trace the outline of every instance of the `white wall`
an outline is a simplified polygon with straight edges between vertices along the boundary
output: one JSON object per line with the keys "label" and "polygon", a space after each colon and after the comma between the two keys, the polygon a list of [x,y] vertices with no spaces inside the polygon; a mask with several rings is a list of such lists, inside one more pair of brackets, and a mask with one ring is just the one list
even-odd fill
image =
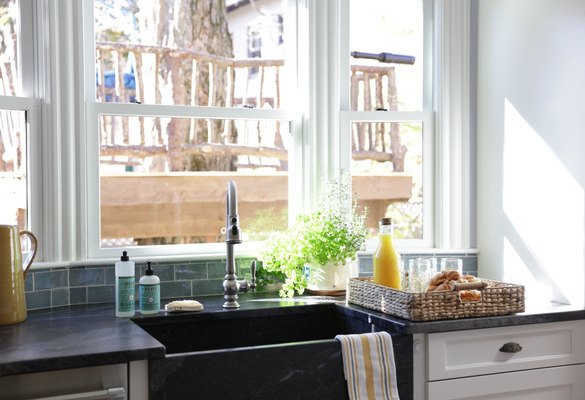
{"label": "white wall", "polygon": [[582,305],[584,301],[585,231],[585,0],[478,0],[477,167],[477,244],[480,251],[478,272],[482,277],[527,284],[527,300],[542,299],[550,293],[553,299]]}

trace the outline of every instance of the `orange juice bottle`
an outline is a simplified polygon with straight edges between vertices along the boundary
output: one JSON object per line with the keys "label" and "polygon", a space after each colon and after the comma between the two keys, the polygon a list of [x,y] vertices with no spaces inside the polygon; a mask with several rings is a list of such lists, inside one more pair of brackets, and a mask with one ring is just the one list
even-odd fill
{"label": "orange juice bottle", "polygon": [[384,217],[380,219],[379,226],[379,244],[373,256],[374,282],[376,284],[382,285],[396,289],[402,290],[401,275],[401,263],[400,256],[395,247],[393,241],[393,230],[392,219]]}

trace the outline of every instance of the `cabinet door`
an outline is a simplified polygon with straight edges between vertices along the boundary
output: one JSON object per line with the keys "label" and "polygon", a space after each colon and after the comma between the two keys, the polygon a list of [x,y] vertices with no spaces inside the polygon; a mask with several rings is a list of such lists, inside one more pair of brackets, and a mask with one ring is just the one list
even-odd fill
{"label": "cabinet door", "polygon": [[459,400],[463,399],[518,400],[580,400],[585,399],[585,365],[575,365],[571,366],[556,367],[467,378],[432,382],[427,385],[428,400]]}

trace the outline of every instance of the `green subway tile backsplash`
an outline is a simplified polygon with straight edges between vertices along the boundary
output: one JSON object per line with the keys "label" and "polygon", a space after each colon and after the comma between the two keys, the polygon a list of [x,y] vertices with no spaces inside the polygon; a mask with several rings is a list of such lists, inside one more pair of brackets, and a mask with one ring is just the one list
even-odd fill
{"label": "green subway tile backsplash", "polygon": [[193,264],[179,264],[175,266],[175,280],[186,280],[203,279],[207,279],[207,263],[195,263]]}
{"label": "green subway tile backsplash", "polygon": [[86,304],[88,303],[87,298],[87,287],[71,287],[70,290],[70,304],[74,305],[79,304]]}
{"label": "green subway tile backsplash", "polygon": [[34,290],[36,291],[48,289],[67,287],[69,286],[68,284],[67,273],[68,273],[67,269],[60,269],[58,270],[52,270],[35,274],[34,285]]}
{"label": "green subway tile backsplash", "polygon": [[101,285],[105,284],[105,268],[94,269],[76,268],[71,268],[69,271],[69,286],[82,286]]}
{"label": "green subway tile backsplash", "polygon": [[[25,292],[28,310],[79,304],[100,303],[114,303],[115,299],[114,285],[115,279],[114,264],[96,266],[61,268],[51,268],[31,270],[26,274]],[[218,295],[222,294],[222,284],[225,273],[225,258],[216,260],[173,263],[151,263],[155,273],[161,280],[161,303],[177,299],[194,298],[199,296]],[[477,254],[450,254],[463,259],[463,269],[465,273],[477,274]],[[250,279],[250,263],[254,258],[237,258],[236,263],[236,273],[239,279]],[[362,276],[373,275],[372,255],[359,256],[360,272]],[[136,290],[138,293],[138,282],[146,268],[146,263],[136,263]],[[441,258],[450,256],[445,254],[409,254],[402,257],[406,260],[420,256]]]}

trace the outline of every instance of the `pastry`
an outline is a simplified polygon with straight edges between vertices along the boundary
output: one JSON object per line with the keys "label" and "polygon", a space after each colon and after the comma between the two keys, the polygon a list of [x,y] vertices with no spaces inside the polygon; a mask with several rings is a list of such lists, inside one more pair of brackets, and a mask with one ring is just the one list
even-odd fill
{"label": "pastry", "polygon": [[480,291],[478,290],[462,290],[464,291],[460,291],[461,300],[462,302],[481,301],[482,299],[482,295]]}
{"label": "pastry", "polygon": [[[469,283],[482,281],[478,278],[471,275],[461,275],[458,271],[452,270],[444,270],[433,277],[429,283],[427,290],[427,292],[436,291],[453,291],[456,283]],[[477,290],[461,290],[460,294],[462,302],[481,301],[482,297],[481,291]]]}

